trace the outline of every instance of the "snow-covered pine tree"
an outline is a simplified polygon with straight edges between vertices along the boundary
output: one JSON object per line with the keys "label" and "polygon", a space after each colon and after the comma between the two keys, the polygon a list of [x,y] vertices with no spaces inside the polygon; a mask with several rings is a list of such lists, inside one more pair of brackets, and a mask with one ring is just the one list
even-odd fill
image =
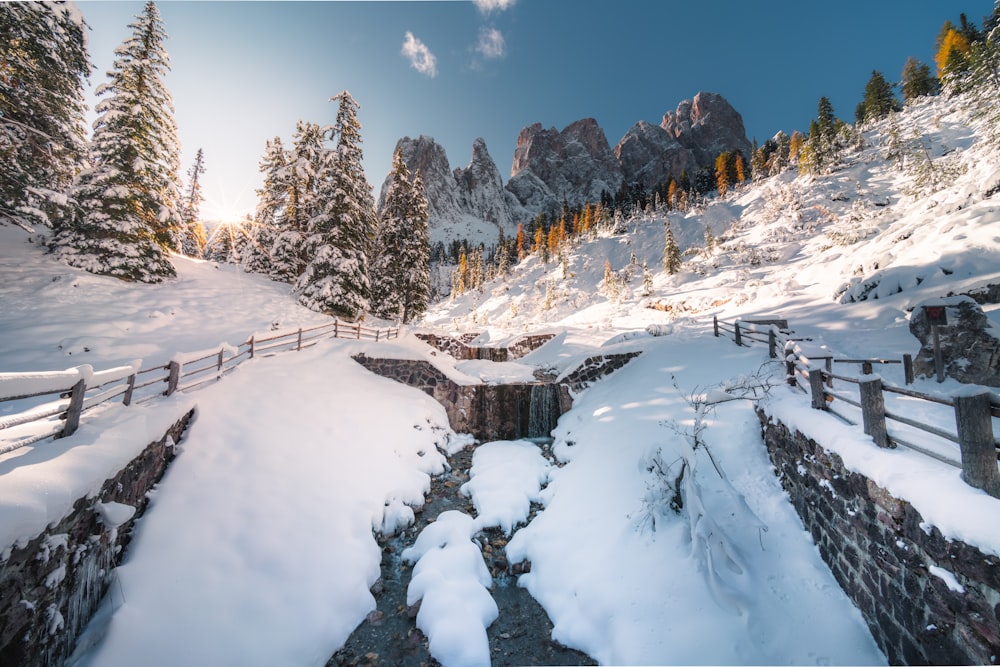
{"label": "snow-covered pine tree", "polygon": [[299,233],[294,234],[294,242],[283,243],[282,247],[292,250],[284,254],[278,249],[279,235],[285,230],[287,206],[291,189],[289,164],[293,157],[286,151],[280,138],[276,136],[271,140],[266,141],[264,154],[258,168],[264,176],[264,186],[256,191],[258,199],[255,213],[245,230],[248,242],[246,250],[241,259],[244,270],[269,276],[280,281],[291,283],[297,278],[299,265],[298,249],[301,245]]}
{"label": "snow-covered pine tree", "polygon": [[681,264],[681,253],[672,231],[669,221],[666,223],[665,238],[664,261],[664,269],[671,275],[675,274],[680,270]]}
{"label": "snow-covered pine tree", "polygon": [[310,262],[296,284],[299,302],[313,310],[353,320],[359,318],[369,309],[370,287],[368,271],[368,252],[374,240],[375,226],[375,210],[372,189],[365,176],[362,163],[360,124],[357,119],[358,104],[347,90],[330,99],[340,104],[332,133],[337,142],[336,149],[324,158],[323,176],[319,181],[318,198],[323,207],[309,222],[309,237],[306,244],[311,254]]}
{"label": "snow-covered pine tree", "polygon": [[196,154],[195,160],[188,172],[188,185],[181,207],[181,227],[179,231],[180,238],[178,246],[183,254],[190,257],[202,257],[207,240],[205,229],[200,220],[200,206],[204,198],[201,190],[200,177],[205,171],[203,150],[199,148]]}
{"label": "snow-covered pine tree", "polygon": [[98,94],[108,96],[97,105],[98,116],[91,145],[91,167],[80,175],[76,188],[76,198],[81,210],[72,225],[64,227],[55,239],[56,251],[64,261],[94,273],[113,276],[121,279],[154,283],[176,275],[168,256],[181,221],[179,211],[178,146],[172,99],[162,80],[169,68],[169,57],[163,46],[166,36],[156,4],[148,1],[143,11],[130,26],[132,33],[115,51],[116,56],[108,82],[98,89]]}
{"label": "snow-covered pine tree", "polygon": [[378,316],[389,319],[401,318],[402,309],[401,278],[398,271],[397,258],[401,257],[405,231],[408,221],[412,187],[410,175],[400,151],[396,150],[393,155],[393,160],[385,196],[379,215],[374,254],[371,259],[370,277],[371,281],[371,311]]}
{"label": "snow-covered pine tree", "polygon": [[430,289],[429,238],[427,201],[419,171],[412,179],[400,152],[394,154],[390,180],[380,217],[379,228],[375,243],[376,253],[371,263],[372,309],[377,315],[387,318],[396,318],[405,323],[420,317],[429,305]]}
{"label": "snow-covered pine tree", "polygon": [[13,2],[0,4],[0,155],[0,223],[11,223],[30,230],[35,223],[58,228],[73,215],[69,196],[74,176],[82,166],[86,151],[84,84],[91,71],[87,50],[83,17],[69,3]]}

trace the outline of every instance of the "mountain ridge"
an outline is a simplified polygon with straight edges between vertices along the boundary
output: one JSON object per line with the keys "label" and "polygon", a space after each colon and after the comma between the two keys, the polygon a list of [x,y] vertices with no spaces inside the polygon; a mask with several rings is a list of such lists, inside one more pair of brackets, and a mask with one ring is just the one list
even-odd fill
{"label": "mountain ridge", "polygon": [[691,99],[680,102],[675,111],[666,111],[659,127],[639,120],[613,148],[595,118],[582,118],[559,130],[535,122],[518,133],[509,180],[504,183],[482,137],[473,142],[471,162],[465,167],[452,169],[444,149],[432,137],[402,138],[395,144],[410,172],[421,171],[427,198],[432,243],[468,238],[472,244],[493,244],[502,232],[507,238],[516,234],[518,224],[526,223],[541,213],[555,214],[565,202],[573,206],[599,202],[604,192],[613,195],[623,184],[638,183],[648,191],[669,179],[711,164],[722,151],[741,151],[748,160],[750,148],[740,114],[718,93],[699,92]]}

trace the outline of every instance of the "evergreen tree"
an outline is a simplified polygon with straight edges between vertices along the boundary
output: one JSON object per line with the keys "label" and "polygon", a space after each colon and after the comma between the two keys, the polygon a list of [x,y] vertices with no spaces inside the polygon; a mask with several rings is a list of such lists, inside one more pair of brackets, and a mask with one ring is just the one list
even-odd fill
{"label": "evergreen tree", "polygon": [[206,242],[206,236],[204,227],[200,221],[200,206],[204,198],[201,191],[200,177],[205,171],[203,151],[199,148],[196,154],[195,160],[188,172],[188,186],[181,207],[181,222],[180,239],[177,244],[183,254],[192,257],[202,257]]}
{"label": "evergreen tree", "polygon": [[870,122],[883,118],[892,112],[901,110],[901,106],[894,93],[891,85],[879,71],[873,69],[871,77],[866,86],[863,101],[859,104],[856,114],[856,119],[859,123]]}
{"label": "evergreen tree", "polygon": [[373,312],[384,318],[398,318],[403,324],[419,317],[427,310],[430,291],[429,255],[429,239],[427,202],[419,172],[412,180],[400,152],[396,151],[381,213],[375,246],[378,254],[373,258],[371,274]]}
{"label": "evergreen tree", "polygon": [[243,260],[245,270],[265,274],[278,281],[293,283],[304,270],[306,263],[304,256],[304,229],[295,225],[301,225],[303,216],[296,216],[297,210],[290,203],[297,204],[300,198],[301,187],[294,165],[295,153],[285,149],[279,136],[265,142],[265,151],[259,166],[264,178],[263,187],[257,190],[258,201],[250,231],[250,244]]}
{"label": "evergreen tree", "polygon": [[811,121],[808,139],[799,150],[799,169],[801,173],[823,173],[838,160],[837,133],[841,122],[836,119],[832,105],[829,99],[824,96],[819,99],[817,118]]}
{"label": "evergreen tree", "polygon": [[108,81],[97,93],[110,96],[99,103],[91,149],[92,167],[82,173],[76,188],[76,197],[82,210],[74,224],[62,229],[56,240],[57,253],[69,263],[92,272],[134,281],[157,282],[176,274],[167,257],[181,222],[179,211],[178,147],[171,97],[161,79],[169,69],[169,57],[163,46],[166,36],[156,5],[148,1],[143,12],[130,27],[133,32],[115,52],[116,58]]}
{"label": "evergreen tree", "polygon": [[923,96],[934,95],[937,91],[937,80],[931,73],[929,66],[910,56],[905,63],[901,80],[901,88],[904,104],[908,104],[917,98]]}
{"label": "evergreen tree", "polygon": [[665,236],[664,265],[664,269],[671,275],[675,274],[680,270],[681,264],[681,254],[680,249],[674,237],[670,223],[667,221]]}
{"label": "evergreen tree", "polygon": [[336,149],[323,159],[322,175],[317,179],[320,190],[318,201],[322,203],[322,210],[309,220],[309,237],[305,243],[312,259],[296,283],[299,302],[314,310],[353,320],[360,318],[370,306],[370,285],[368,271],[368,251],[374,239],[375,225],[374,199],[362,167],[361,126],[357,118],[358,104],[346,90],[331,99],[340,103],[332,133],[337,142]]}
{"label": "evergreen tree", "polygon": [[74,177],[81,167],[86,154],[84,84],[91,71],[86,50],[85,25],[69,6],[37,2],[0,3],[0,223],[10,223],[31,230],[34,223],[59,228],[73,216],[69,196]]}

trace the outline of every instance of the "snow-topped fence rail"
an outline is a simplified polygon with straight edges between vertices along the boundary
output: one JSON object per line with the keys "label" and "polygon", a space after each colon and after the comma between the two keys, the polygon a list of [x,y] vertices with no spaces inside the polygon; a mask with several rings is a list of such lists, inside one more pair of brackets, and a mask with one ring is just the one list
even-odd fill
{"label": "snow-topped fence rail", "polygon": [[0,373],[0,402],[23,401],[31,406],[0,417],[0,455],[51,437],[67,437],[77,430],[82,414],[96,406],[120,399],[125,406],[197,387],[220,378],[248,359],[311,347],[322,338],[342,338],[380,341],[399,337],[399,328],[369,328],[357,323],[334,322],[327,324],[264,337],[253,336],[237,346],[223,344],[218,350],[175,355],[167,364],[141,369],[139,360],[130,365],[96,371],[88,364],[61,371]]}
{"label": "snow-topped fence rail", "polygon": [[[795,337],[783,320],[743,320],[728,324],[713,317],[713,332],[715,336],[725,335],[741,346],[749,346],[753,342],[767,343],[771,359],[784,358],[787,384],[810,396],[812,408],[828,412],[850,425],[860,424],[876,445],[883,448],[906,447],[962,470],[962,478],[968,484],[1000,499],[1000,441],[995,437],[994,420],[1000,417],[1000,400],[988,389],[976,387],[950,395],[926,393],[888,383],[872,372],[875,364],[902,364],[906,385],[914,382],[911,355],[903,355],[902,359],[854,359],[836,358],[825,347],[810,345],[809,339]],[[834,364],[860,364],[861,374],[856,376],[834,373]],[[857,395],[846,394],[845,387],[834,387],[834,380],[857,387]],[[942,427],[953,420],[955,431]]]}

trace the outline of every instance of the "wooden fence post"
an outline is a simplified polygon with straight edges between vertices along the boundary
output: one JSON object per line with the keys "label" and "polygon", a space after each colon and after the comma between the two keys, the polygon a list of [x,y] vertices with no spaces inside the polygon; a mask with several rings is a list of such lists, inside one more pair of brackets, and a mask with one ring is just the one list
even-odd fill
{"label": "wooden fence post", "polygon": [[334,329],[334,336],[335,338],[339,338],[339,320],[335,320]]}
{"label": "wooden fence post", "polygon": [[824,385],[823,369],[810,369],[808,377],[809,379],[811,394],[811,406],[813,409],[826,410],[827,406]]}
{"label": "wooden fence post", "polygon": [[795,363],[794,359],[790,356],[786,358],[786,381],[791,386],[797,386]]}
{"label": "wooden fence post", "polygon": [[738,346],[742,346],[742,338],[740,328],[740,323],[738,320],[734,322],[735,342]]}
{"label": "wooden fence post", "polygon": [[871,375],[873,372],[873,366],[871,361],[862,361],[862,375]]}
{"label": "wooden fence post", "polygon": [[886,448],[894,447],[889,443],[887,431],[884,398],[881,379],[876,377],[871,379],[859,381],[860,399],[863,421],[864,432],[869,435],[879,447]]}
{"label": "wooden fence post", "polygon": [[249,358],[252,359],[255,357],[255,337],[251,336],[248,342],[249,346]]}
{"label": "wooden fence post", "polygon": [[220,348],[218,355],[217,362],[217,370],[221,370],[223,366],[224,348]]}
{"label": "wooden fence post", "polygon": [[832,356],[825,358],[825,369],[828,376],[826,382],[827,387],[833,388],[833,379],[832,375],[833,369],[833,360]]}
{"label": "wooden fence post", "polygon": [[995,498],[1000,498],[1000,471],[998,467],[990,410],[990,393],[984,392],[971,395],[955,395],[954,401],[957,429],[962,461],[962,478],[969,485],[985,491]]}
{"label": "wooden fence post", "polygon": [[379,340],[380,333],[380,329],[376,329],[376,334],[375,341],[378,342]]}
{"label": "wooden fence post", "polygon": [[768,333],[768,341],[769,357],[773,359],[777,357],[777,337],[773,326]]}
{"label": "wooden fence post", "polygon": [[357,339],[360,340],[361,338],[361,327],[360,322],[357,322],[356,325]]}
{"label": "wooden fence post", "polygon": [[719,327],[718,320],[717,316],[713,316],[713,327],[714,335],[715,337],[719,337]]}
{"label": "wooden fence post", "polygon": [[135,384],[136,378],[136,374],[134,373],[128,377],[128,382],[126,391],[124,395],[123,402],[124,406],[129,406],[131,403],[134,391]]}
{"label": "wooden fence post", "polygon": [[84,397],[86,390],[86,384],[85,380],[81,378],[72,388],[70,398],[70,403],[66,413],[65,425],[58,437],[66,437],[71,435],[78,429],[80,417],[82,413]]}
{"label": "wooden fence post", "polygon": [[301,326],[298,330],[297,335],[297,344],[296,351],[301,351],[302,343],[302,330]]}
{"label": "wooden fence post", "polygon": [[913,384],[914,380],[914,375],[912,359],[912,354],[903,354],[904,382],[908,385]]}
{"label": "wooden fence post", "polygon": [[168,386],[165,395],[170,396],[177,390],[179,382],[181,366],[179,362],[171,360],[168,364],[168,376],[167,380]]}

